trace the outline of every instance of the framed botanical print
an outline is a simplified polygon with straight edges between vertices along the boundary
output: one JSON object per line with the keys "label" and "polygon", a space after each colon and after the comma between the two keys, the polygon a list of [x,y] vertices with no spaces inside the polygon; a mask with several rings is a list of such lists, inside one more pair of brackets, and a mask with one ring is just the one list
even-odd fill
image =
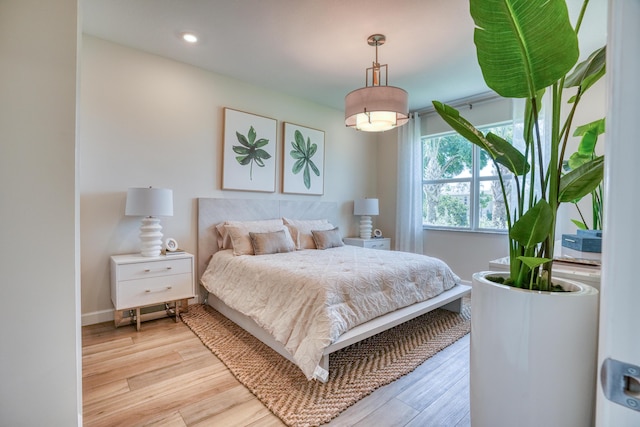
{"label": "framed botanical print", "polygon": [[223,170],[222,189],[227,190],[236,190],[266,192],[275,192],[276,171],[277,123],[275,119],[231,109],[225,107],[224,112]]}
{"label": "framed botanical print", "polygon": [[323,131],[285,122],[283,136],[283,193],[322,195],[324,191],[325,133]]}

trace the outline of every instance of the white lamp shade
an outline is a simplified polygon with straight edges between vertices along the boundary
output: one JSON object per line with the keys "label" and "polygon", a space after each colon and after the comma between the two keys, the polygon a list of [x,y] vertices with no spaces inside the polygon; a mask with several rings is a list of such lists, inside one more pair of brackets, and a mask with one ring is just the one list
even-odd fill
{"label": "white lamp shade", "polygon": [[400,88],[391,86],[368,86],[350,92],[345,98],[345,124],[350,127],[354,127],[358,130],[375,132],[388,130],[403,125],[408,121],[409,113],[407,92]]}
{"label": "white lamp shade", "polygon": [[150,187],[148,188],[129,188],[127,194],[125,213],[128,216],[173,216],[173,197],[171,189],[154,188]]}
{"label": "white lamp shade", "polygon": [[366,199],[358,199],[354,201],[354,215],[379,215],[379,206],[378,199],[372,198]]}

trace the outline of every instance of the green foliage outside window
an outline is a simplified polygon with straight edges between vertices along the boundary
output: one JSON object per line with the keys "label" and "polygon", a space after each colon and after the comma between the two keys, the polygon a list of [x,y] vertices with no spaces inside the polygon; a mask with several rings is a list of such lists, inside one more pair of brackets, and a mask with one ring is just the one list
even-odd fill
{"label": "green foliage outside window", "polygon": [[[461,135],[452,132],[423,138],[423,223],[427,226],[462,229],[481,229],[502,230],[506,229],[506,212],[496,169],[485,151],[479,150]],[[513,128],[511,123],[485,127],[484,131],[491,131],[505,138],[512,138]],[[477,198],[477,203],[470,203]],[[502,171],[507,176],[508,171]],[[477,165],[473,164],[476,158]]]}

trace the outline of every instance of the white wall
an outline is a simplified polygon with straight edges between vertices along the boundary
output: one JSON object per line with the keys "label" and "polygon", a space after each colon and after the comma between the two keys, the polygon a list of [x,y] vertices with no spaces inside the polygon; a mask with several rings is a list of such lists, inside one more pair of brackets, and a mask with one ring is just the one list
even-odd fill
{"label": "white wall", "polygon": [[81,367],[79,309],[79,280],[76,256],[78,250],[76,174],[76,96],[77,0],[38,1],[34,0],[9,0],[0,2],[0,148],[0,185],[2,189],[0,207],[0,225],[3,242],[0,246],[0,294],[3,307],[0,311],[0,426],[81,426]]}
{"label": "white wall", "polygon": [[379,216],[373,218],[375,228],[381,229],[384,237],[390,237],[392,241],[392,249],[395,244],[394,240],[396,226],[395,222],[396,214],[396,202],[398,166],[397,163],[397,130],[391,130],[378,134],[377,144],[378,158],[375,167],[377,175],[377,186],[379,202]]}
{"label": "white wall", "polygon": [[[140,219],[123,216],[127,188],[139,186],[168,187],[174,191],[174,216],[162,219],[164,236],[176,238],[182,248],[195,253],[197,246],[197,222],[196,197],[297,199],[337,201],[341,212],[341,229],[345,235],[357,235],[357,219],[352,215],[353,198],[376,195],[375,173],[370,166],[376,162],[375,136],[345,128],[343,112],[253,86],[188,65],[88,36],[83,36],[80,120],[80,168],[82,267],[82,310],[84,324],[112,319],[109,283],[109,255],[139,251],[138,229]],[[227,107],[278,119],[277,192],[273,193],[221,191],[223,118],[223,107]],[[281,194],[282,121],[325,130],[325,193],[322,197]]]}

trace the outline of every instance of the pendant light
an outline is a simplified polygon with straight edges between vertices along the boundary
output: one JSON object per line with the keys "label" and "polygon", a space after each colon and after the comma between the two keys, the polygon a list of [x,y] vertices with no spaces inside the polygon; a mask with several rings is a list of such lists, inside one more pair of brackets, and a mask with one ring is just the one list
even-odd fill
{"label": "pendant light", "polygon": [[[380,65],[378,61],[378,46],[385,44],[386,38],[383,34],[374,34],[367,39],[368,45],[375,46],[376,52],[375,61],[372,66],[366,69],[365,87],[353,91],[345,96],[345,124],[358,130],[372,132],[385,131],[405,124],[408,120],[408,95],[406,91],[398,87],[388,86],[388,68],[387,64]],[[384,70],[384,85],[381,81]]]}

